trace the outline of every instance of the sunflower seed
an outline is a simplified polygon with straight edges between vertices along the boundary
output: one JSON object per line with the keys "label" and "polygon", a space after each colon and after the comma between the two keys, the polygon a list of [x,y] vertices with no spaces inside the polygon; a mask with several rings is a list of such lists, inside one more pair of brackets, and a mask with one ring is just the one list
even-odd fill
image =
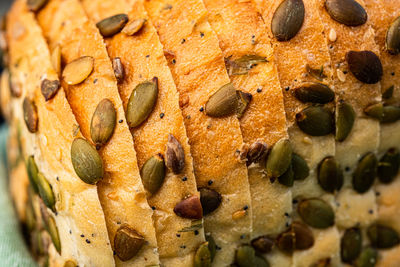
{"label": "sunflower seed", "polygon": [[104,19],[97,23],[96,26],[99,30],[102,36],[105,37],[110,37],[120,32],[124,27],[127,23],[129,19],[127,15],[125,14],[118,14]]}
{"label": "sunflower seed", "polygon": [[92,73],[94,66],[94,58],[89,56],[85,56],[79,58],[72,61],[66,65],[63,71],[62,76],[65,82],[69,85],[76,85],[81,83]]}
{"label": "sunflower seed", "polygon": [[339,191],[343,184],[343,173],[338,163],[335,159],[334,157],[330,156],[325,158],[320,162],[320,163],[318,167],[318,181],[321,187],[326,191],[332,193],[335,191]]}
{"label": "sunflower seed", "polygon": [[275,12],[272,19],[271,28],[273,34],[278,41],[287,41],[291,39],[298,33],[302,26],[304,19],[305,13],[305,9],[304,4],[302,0],[284,0],[278,7]]}
{"label": "sunflower seed", "polygon": [[125,74],[123,65],[122,64],[121,59],[118,57],[114,58],[113,57],[112,64],[114,72],[116,78],[118,83],[119,83],[123,82]]}
{"label": "sunflower seed", "polygon": [[335,216],[332,208],[329,204],[324,201],[320,199],[312,198],[313,199],[308,199],[301,201],[298,205],[298,213],[305,223],[315,228],[324,229],[334,225]]}
{"label": "sunflower seed", "polygon": [[208,246],[208,242],[204,242],[206,243],[202,243],[197,250],[194,257],[194,267],[211,267],[211,261],[212,263],[211,254]]}
{"label": "sunflower seed", "polygon": [[372,246],[380,249],[384,249],[391,248],[395,246],[400,243],[400,239],[398,234],[393,228],[379,224],[372,224],[374,225],[369,226],[367,230],[367,234],[370,240]]}
{"label": "sunflower seed", "polygon": [[367,20],[367,14],[365,10],[359,3],[354,0],[326,0],[325,7],[328,13],[332,19],[342,24],[349,26],[358,26],[364,24]]}
{"label": "sunflower seed", "polygon": [[397,17],[392,23],[389,27],[386,34],[386,48],[390,54],[395,55],[399,54],[400,52],[400,17]]}
{"label": "sunflower seed", "polygon": [[92,141],[98,146],[106,144],[113,134],[116,123],[116,112],[113,103],[108,99],[103,99],[98,105],[93,115],[91,120],[90,131]]}
{"label": "sunflower seed", "polygon": [[145,189],[149,191],[152,194],[156,193],[162,185],[164,181],[165,175],[165,171],[164,160],[161,154],[157,154],[146,161],[142,168],[140,172],[143,184]]}
{"label": "sunflower seed", "polygon": [[236,113],[239,120],[242,117],[247,109],[249,104],[252,99],[252,95],[250,93],[246,93],[241,91],[235,91],[237,92],[238,104]]}
{"label": "sunflower seed", "polygon": [[214,117],[222,117],[231,115],[237,111],[238,105],[238,101],[235,88],[231,83],[229,83],[223,86],[212,95],[207,102],[205,106],[205,112],[207,116]]}
{"label": "sunflower seed", "polygon": [[192,219],[200,219],[202,218],[202,214],[203,212],[200,200],[198,196],[191,196],[185,199],[184,199],[175,205],[174,210],[175,213],[179,216],[183,218]]}
{"label": "sunflower seed", "polygon": [[209,214],[215,210],[219,207],[222,201],[222,197],[219,193],[212,189],[206,188],[201,188],[199,189],[200,193],[200,199],[203,210],[203,216],[205,216]]}
{"label": "sunflower seed", "polygon": [[290,142],[288,139],[281,139],[273,146],[269,155],[266,164],[266,173],[269,178],[276,178],[280,176],[286,172],[290,165],[292,157],[292,150]]}
{"label": "sunflower seed", "polygon": [[361,232],[359,228],[349,228],[351,229],[347,229],[341,239],[341,257],[342,261],[346,263],[350,263],[354,261],[359,255],[361,253],[362,245],[362,237]]}
{"label": "sunflower seed", "polygon": [[334,118],[333,114],[330,109],[326,107],[316,106],[311,106],[304,109],[300,112],[296,114],[296,122],[299,127],[303,132],[312,136],[322,136],[330,134],[334,131]]}
{"label": "sunflower seed", "polygon": [[340,142],[344,141],[347,138],[351,131],[354,125],[355,117],[356,119],[356,114],[353,108],[350,104],[343,101],[344,100],[339,100],[337,105],[336,112],[336,140]]}
{"label": "sunflower seed", "polygon": [[140,250],[145,243],[145,240],[143,236],[139,234],[136,230],[127,225],[122,225],[117,231],[114,238],[114,249],[116,254],[121,261],[127,261],[131,259],[136,255],[137,255]]}
{"label": "sunflower seed", "polygon": [[38,116],[36,107],[33,101],[32,101],[26,97],[25,98],[23,104],[23,108],[24,120],[29,132],[33,133],[37,132],[38,128]]}
{"label": "sunflower seed", "polygon": [[383,74],[383,70],[381,62],[379,58],[376,54],[371,51],[350,51],[346,53],[346,60],[348,64],[350,70],[356,78],[360,81],[364,83],[370,84],[374,84],[380,81]]}
{"label": "sunflower seed", "polygon": [[122,34],[123,33],[127,35],[131,36],[135,34],[140,31],[143,27],[147,20],[142,18],[140,19],[136,19],[128,22],[122,30]]}
{"label": "sunflower seed", "polygon": [[138,84],[131,94],[129,100],[126,113],[127,121],[129,127],[133,128],[138,126],[146,120],[153,110],[157,100],[158,94],[158,80],[156,76],[150,81],[148,81]]}
{"label": "sunflower seed", "polygon": [[364,193],[370,189],[374,181],[377,174],[378,161],[376,157],[373,153],[369,152],[369,153],[365,154],[360,160],[354,172],[353,173],[353,177],[352,181],[354,190],[358,192],[359,193]]}
{"label": "sunflower seed", "polygon": [[310,83],[312,82],[304,84],[300,87],[299,87],[294,90],[294,94],[297,99],[304,103],[310,102],[311,103],[317,103],[324,104],[333,101],[335,95],[333,91],[326,85],[321,83]]}
{"label": "sunflower seed", "polygon": [[171,134],[169,134],[168,137],[168,141],[166,145],[166,153],[165,151],[166,159],[166,166],[170,169],[171,169],[174,174],[178,174],[182,172],[185,166],[185,158],[184,151],[181,145],[177,139]]}

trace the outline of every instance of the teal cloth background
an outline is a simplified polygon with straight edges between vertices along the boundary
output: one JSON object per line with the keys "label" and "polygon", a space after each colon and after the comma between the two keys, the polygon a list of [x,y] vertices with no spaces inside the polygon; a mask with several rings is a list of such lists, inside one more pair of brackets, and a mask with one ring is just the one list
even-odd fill
{"label": "teal cloth background", "polygon": [[0,266],[11,267],[25,267],[36,266],[28,251],[22,236],[20,228],[9,192],[8,187],[6,156],[6,145],[8,132],[7,127],[3,125],[0,129]]}

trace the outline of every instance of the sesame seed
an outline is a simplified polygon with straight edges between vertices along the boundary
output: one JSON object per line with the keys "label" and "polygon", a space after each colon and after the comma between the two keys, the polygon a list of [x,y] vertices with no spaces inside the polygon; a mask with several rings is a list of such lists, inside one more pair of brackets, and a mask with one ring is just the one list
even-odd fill
{"label": "sesame seed", "polygon": [[199,233],[198,229],[197,231],[196,229],[194,232],[195,235],[198,235]]}
{"label": "sesame seed", "polygon": [[122,118],[120,121],[119,119],[119,123],[122,123],[123,122]]}
{"label": "sesame seed", "polygon": [[262,88],[257,88],[257,93],[261,93],[262,92]]}
{"label": "sesame seed", "polygon": [[200,35],[202,37],[204,37],[204,33],[201,32]]}
{"label": "sesame seed", "polygon": [[208,185],[212,185],[213,184],[213,180],[209,180],[208,183]]}
{"label": "sesame seed", "polygon": [[205,111],[204,110],[204,108],[202,107],[198,110],[201,112]]}
{"label": "sesame seed", "polygon": [[246,210],[249,208],[248,205],[245,205],[243,209]]}
{"label": "sesame seed", "polygon": [[187,181],[187,177],[186,176],[182,178],[182,181]]}
{"label": "sesame seed", "polygon": [[187,41],[185,39],[182,39],[181,44],[183,44]]}
{"label": "sesame seed", "polygon": [[83,238],[84,236],[85,238],[84,234],[79,235]]}
{"label": "sesame seed", "polygon": [[161,119],[166,115],[164,113],[160,113],[160,115],[159,115]]}
{"label": "sesame seed", "polygon": [[154,210],[157,208],[154,206],[151,207],[153,211]]}

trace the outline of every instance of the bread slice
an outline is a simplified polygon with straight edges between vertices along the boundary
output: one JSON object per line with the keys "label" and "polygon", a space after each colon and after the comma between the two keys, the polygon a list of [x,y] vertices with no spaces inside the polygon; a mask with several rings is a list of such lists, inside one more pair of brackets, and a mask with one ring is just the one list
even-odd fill
{"label": "bread slice", "polygon": [[192,224],[200,224],[194,220],[187,219],[177,216],[173,211],[176,204],[189,195],[198,195],[193,168],[193,161],[191,156],[181,111],[179,107],[179,96],[166,60],[164,56],[163,49],[155,29],[150,21],[142,3],[138,1],[114,0],[83,0],[83,5],[88,15],[94,23],[116,14],[127,13],[131,21],[144,18],[146,22],[139,32],[131,36],[121,32],[112,38],[106,38],[107,49],[111,58],[120,58],[124,67],[125,77],[119,85],[119,92],[126,112],[131,93],[139,83],[151,80],[154,76],[158,78],[158,100],[150,116],[138,127],[131,129],[137,154],[139,169],[151,157],[159,153],[164,154],[168,139],[168,135],[172,134],[182,145],[185,157],[185,168],[181,173],[175,174],[168,169],[163,185],[154,195],[148,194],[148,202],[154,209],[153,219],[156,231],[158,247],[161,263],[166,266],[191,266],[194,254],[200,244],[205,241],[203,227],[195,227],[192,231],[180,232],[185,228],[190,228]]}
{"label": "bread slice", "polygon": [[195,174],[198,187],[210,188],[222,194],[222,202],[218,209],[204,217],[205,231],[210,232],[216,243],[221,249],[217,251],[213,264],[217,266],[233,263],[235,250],[240,243],[248,241],[252,227],[251,200],[246,165],[238,160],[238,152],[243,143],[239,122],[235,116],[219,118],[213,118],[206,115],[204,109],[206,102],[215,92],[230,81],[226,71],[222,54],[218,44],[218,40],[207,21],[207,13],[202,1],[194,0],[187,1],[179,0],[170,1],[162,0],[146,1],[145,6],[163,44],[169,65],[180,96],[180,103],[184,118],[194,163]]}
{"label": "bread slice", "polygon": [[[63,265],[67,260],[72,259],[80,265],[106,266],[114,266],[113,256],[108,236],[103,212],[98,198],[96,186],[83,183],[77,176],[73,169],[69,152],[74,136],[76,121],[65,97],[64,91],[60,89],[55,97],[46,103],[40,89],[41,80],[45,78],[54,80],[58,79],[57,75],[51,65],[49,52],[40,28],[36,22],[33,13],[29,12],[24,1],[16,1],[8,17],[7,24],[8,41],[10,45],[10,55],[13,77],[21,86],[22,97],[13,99],[16,118],[23,123],[21,103],[25,97],[31,99],[35,104],[37,108],[39,127],[36,134],[29,133],[25,125],[21,125],[22,136],[26,137],[22,141],[23,150],[26,156],[33,155],[39,170],[49,182],[53,190],[56,201],[55,208],[57,212],[53,215],[58,228],[58,234],[62,244],[60,256],[52,245],[49,253],[58,265]],[[79,237],[84,234],[86,238]],[[86,204],[79,206],[81,202]]]}
{"label": "bread slice", "polygon": [[135,264],[142,266],[159,263],[154,226],[152,222],[152,211],[146,200],[146,195],[141,181],[132,139],[125,117],[122,102],[119,96],[117,84],[111,64],[102,38],[98,30],[93,23],[89,21],[79,1],[75,0],[62,1],[54,0],[49,2],[38,15],[39,23],[52,48],[60,44],[63,61],[68,63],[82,56],[90,56],[94,58],[94,69],[92,73],[83,83],[72,86],[65,85],[66,95],[78,122],[83,135],[86,139],[90,140],[90,127],[92,116],[99,102],[105,98],[111,100],[116,110],[117,122],[113,135],[108,143],[100,149],[99,153],[103,160],[105,176],[97,185],[99,196],[104,212],[112,247],[116,231],[125,224],[132,228],[145,238],[146,243],[137,255],[129,261],[122,262],[115,256],[118,267]]}

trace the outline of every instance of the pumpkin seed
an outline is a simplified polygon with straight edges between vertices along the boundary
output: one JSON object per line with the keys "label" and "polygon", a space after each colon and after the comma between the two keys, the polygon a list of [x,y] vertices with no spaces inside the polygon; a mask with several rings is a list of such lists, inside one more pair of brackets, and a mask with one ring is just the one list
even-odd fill
{"label": "pumpkin seed", "polygon": [[351,228],[346,230],[342,238],[341,239],[341,257],[342,261],[346,263],[350,263],[354,261],[359,255],[361,253],[362,245],[362,237],[361,232],[359,228]]}
{"label": "pumpkin seed", "polygon": [[128,22],[122,30],[123,33],[127,35],[131,36],[135,34],[140,31],[143,27],[147,20],[142,18],[140,19],[136,19]]}
{"label": "pumpkin seed", "polygon": [[318,167],[318,181],[321,187],[326,191],[332,193],[336,190],[337,191],[339,191],[343,184],[343,173],[340,167],[338,162],[336,161],[334,157],[330,156],[325,158],[320,162],[320,163]]}
{"label": "pumpkin seed", "polygon": [[340,142],[344,141],[350,133],[354,125],[355,117],[356,119],[356,114],[353,108],[350,104],[345,102],[341,99],[338,103],[336,110],[336,140]]}
{"label": "pumpkin seed", "polygon": [[252,240],[251,243],[252,246],[257,252],[262,253],[267,253],[271,251],[273,246],[274,246],[274,240],[270,238],[267,236],[261,236],[257,238]]}
{"label": "pumpkin seed", "polygon": [[342,24],[349,26],[358,26],[364,24],[367,20],[367,14],[365,10],[357,1],[353,0],[326,0],[325,7],[328,13],[332,19]]}
{"label": "pumpkin seed", "polygon": [[319,260],[313,264],[309,266],[312,267],[331,267],[331,259],[329,258],[325,258],[320,260]]}
{"label": "pumpkin seed", "polygon": [[37,132],[38,128],[38,116],[36,106],[33,101],[32,101],[26,97],[25,98],[23,102],[23,108],[24,120],[29,132],[33,133]]}
{"label": "pumpkin seed", "polygon": [[367,232],[367,234],[370,240],[372,246],[381,249],[385,249],[393,247],[400,243],[400,239],[398,234],[393,228],[376,223],[368,227]]}
{"label": "pumpkin seed", "polygon": [[369,116],[378,120],[381,121],[383,117],[383,104],[381,103],[378,103],[370,105],[364,109],[364,113]]}
{"label": "pumpkin seed", "polygon": [[168,141],[166,145],[166,153],[165,151],[166,159],[166,166],[170,169],[171,169],[174,174],[178,174],[182,172],[185,166],[185,158],[184,151],[181,145],[177,139],[171,134],[169,134],[168,137]]}
{"label": "pumpkin seed", "polygon": [[238,248],[235,255],[235,261],[239,266],[240,267],[254,267],[255,265],[255,257],[256,257],[254,248],[248,245],[243,245]]}
{"label": "pumpkin seed", "polygon": [[203,210],[203,216],[208,215],[219,207],[222,201],[222,197],[219,193],[212,189],[206,188],[201,188],[199,189],[200,193],[200,200]]}
{"label": "pumpkin seed", "polygon": [[366,247],[368,248],[364,248],[361,253],[357,260],[355,262],[355,266],[358,267],[374,267],[377,261],[378,255],[377,251],[374,249],[370,247]]}
{"label": "pumpkin seed", "polygon": [[311,103],[316,103],[323,104],[328,103],[334,100],[334,96],[335,96],[334,92],[326,85],[321,83],[316,83],[312,82],[304,84],[300,87],[296,88],[294,91],[294,96],[300,101],[304,103],[310,102]]}
{"label": "pumpkin seed", "polygon": [[89,56],[85,56],[79,58],[72,61],[66,65],[63,71],[62,76],[65,82],[69,85],[76,85],[81,83],[92,73],[94,66],[94,58]]}
{"label": "pumpkin seed", "polygon": [[350,51],[346,53],[346,60],[348,64],[350,70],[356,78],[360,81],[364,83],[370,84],[374,84],[380,81],[382,77],[383,73],[382,65],[380,59],[376,54],[371,51]]}
{"label": "pumpkin seed", "polygon": [[158,94],[158,80],[155,76],[152,81],[148,81],[138,84],[131,94],[129,100],[126,114],[127,120],[129,127],[133,128],[138,126],[148,118],[152,111],[156,103]]}
{"label": "pumpkin seed", "polygon": [[302,180],[309,176],[309,171],[310,171],[306,161],[299,155],[295,153],[292,154],[292,159],[291,164],[293,169],[294,175],[294,180]]}
{"label": "pumpkin seed", "polygon": [[302,26],[304,19],[305,13],[305,9],[304,4],[302,0],[284,0],[278,7],[275,12],[272,19],[271,28],[273,34],[278,41],[287,41],[291,39],[298,33]]}
{"label": "pumpkin seed", "polygon": [[311,199],[307,199],[300,202],[298,206],[298,212],[303,221],[312,227],[322,229],[327,228],[334,225],[335,216],[332,208],[329,204],[324,201],[320,199],[313,198]]}
{"label": "pumpkin seed", "polygon": [[397,174],[399,170],[400,164],[400,154],[397,148],[391,148],[383,155],[378,164],[378,172],[377,170],[379,180],[383,183],[389,183],[393,181]]}
{"label": "pumpkin seed", "polygon": [[98,105],[92,117],[91,121],[90,130],[91,138],[94,143],[99,146],[106,144],[113,134],[116,123],[116,112],[113,103],[108,99],[103,99]]}
{"label": "pumpkin seed", "polygon": [[55,200],[56,202],[52,188],[48,181],[44,176],[43,174],[39,172],[37,175],[38,181],[38,186],[39,194],[46,206],[55,212]]}
{"label": "pumpkin seed", "polygon": [[387,105],[389,106],[383,106],[383,113],[381,121],[383,123],[390,123],[398,121],[400,118],[400,107],[393,106]]}
{"label": "pumpkin seed", "polygon": [[236,113],[239,120],[242,116],[243,116],[248,107],[249,104],[252,99],[252,95],[249,93],[244,92],[240,91],[237,91],[238,104]]}
{"label": "pumpkin seed", "polygon": [[387,31],[386,36],[386,48],[390,54],[395,55],[399,54],[400,52],[400,17],[398,17],[392,22]]}
{"label": "pumpkin seed", "polygon": [[267,145],[265,142],[259,141],[257,141],[253,143],[248,149],[246,156],[247,161],[246,162],[247,166],[251,165],[253,163],[257,163],[264,159],[267,155],[268,150],[267,149]]}
{"label": "pumpkin seed", "polygon": [[32,204],[31,199],[28,199],[28,201],[26,205],[25,215],[26,225],[29,232],[33,231],[36,225],[36,217]]}
{"label": "pumpkin seed", "polygon": [[60,240],[57,226],[55,221],[53,217],[51,216],[49,216],[49,218],[47,226],[47,230],[58,253],[61,254],[61,244]]}
{"label": "pumpkin seed", "polygon": [[311,106],[304,109],[300,112],[296,114],[296,122],[299,127],[303,132],[312,136],[322,136],[330,134],[334,131],[334,123],[333,114],[328,107],[315,106]]}
{"label": "pumpkin seed", "polygon": [[201,244],[197,250],[194,257],[194,267],[211,267],[211,254],[208,246],[208,242],[205,242]]}
{"label": "pumpkin seed", "polygon": [[280,234],[276,240],[278,248],[287,253],[291,253],[295,250],[304,250],[308,249],[313,246],[314,242],[314,238],[312,233],[310,229],[304,224],[299,222],[293,222],[288,230]]}
{"label": "pumpkin seed", "polygon": [[235,88],[231,83],[229,83],[223,86],[212,95],[207,102],[205,106],[205,112],[207,116],[214,117],[222,117],[231,115],[237,111],[238,105],[238,101]]}
{"label": "pumpkin seed", "polygon": [[114,58],[113,57],[112,64],[114,72],[116,78],[118,83],[119,83],[123,82],[125,74],[123,65],[122,64],[121,59],[118,57]]}
{"label": "pumpkin seed", "polygon": [[377,174],[378,161],[375,155],[371,152],[365,154],[360,160],[354,172],[353,173],[353,180],[352,178],[353,186],[354,190],[358,192],[359,193],[364,193],[369,190],[372,185]]}
{"label": "pumpkin seed", "polygon": [[202,217],[203,209],[202,211],[202,206],[200,200],[198,196],[191,196],[189,197],[184,199],[178,203],[176,205],[174,208],[174,212],[179,216],[183,218],[192,219],[201,219]]}
{"label": "pumpkin seed", "polygon": [[61,72],[61,49],[59,45],[57,45],[53,50],[51,54],[51,62],[53,67],[57,74],[60,74]]}
{"label": "pumpkin seed", "polygon": [[194,220],[192,221],[190,226],[183,227],[182,229],[178,230],[178,232],[193,232],[197,230],[199,230],[203,228],[203,221],[201,220]]}
{"label": "pumpkin seed", "polygon": [[230,76],[233,75],[243,75],[248,74],[248,73],[252,68],[261,63],[265,63],[269,61],[264,57],[257,55],[245,55],[235,60],[231,60],[230,58],[225,58],[225,64],[227,71]]}
{"label": "pumpkin seed", "polygon": [[266,164],[266,173],[269,178],[276,178],[280,176],[286,172],[290,165],[292,158],[292,148],[289,139],[282,139],[277,142],[273,146],[269,155]]}
{"label": "pumpkin seed", "polygon": [[131,259],[136,255],[137,255],[140,250],[145,242],[145,238],[134,229],[127,225],[122,225],[116,232],[114,239],[114,246],[115,252],[118,257],[122,261],[127,261]]}
{"label": "pumpkin seed", "polygon": [[294,172],[292,166],[292,164],[290,164],[288,168],[285,173],[284,173],[280,176],[278,178],[279,183],[288,187],[292,187],[294,182]]}
{"label": "pumpkin seed", "polygon": [[256,255],[254,259],[254,263],[255,265],[253,266],[258,267],[268,267],[270,266],[268,261],[262,257]]}
{"label": "pumpkin seed", "polygon": [[165,169],[163,156],[161,154],[157,154],[146,161],[142,168],[140,172],[142,179],[143,184],[145,189],[149,191],[152,194],[156,193],[162,185],[164,181],[165,175]]}
{"label": "pumpkin seed", "polygon": [[100,32],[103,37],[110,37],[120,32],[124,27],[127,23],[129,19],[127,15],[125,14],[118,14],[104,19],[97,23],[96,25]]}
{"label": "pumpkin seed", "polygon": [[27,5],[30,11],[36,12],[38,11],[42,8],[47,4],[48,0],[27,0]]}
{"label": "pumpkin seed", "polygon": [[21,96],[22,94],[22,87],[20,83],[14,80],[13,76],[10,70],[9,75],[9,88],[12,96],[17,98]]}
{"label": "pumpkin seed", "polygon": [[38,184],[39,183],[38,178],[38,169],[36,164],[34,160],[34,156],[29,156],[27,160],[27,172],[30,183],[35,193],[39,193]]}
{"label": "pumpkin seed", "polygon": [[102,160],[96,149],[88,142],[84,139],[80,138],[76,138],[73,142],[71,148],[71,160],[75,171],[79,178],[84,182],[88,184],[94,184],[103,178],[104,173]]}
{"label": "pumpkin seed", "polygon": [[59,80],[55,80],[51,81],[47,79],[44,79],[41,84],[41,91],[46,101],[47,101],[53,98],[56,94],[60,88],[61,85]]}
{"label": "pumpkin seed", "polygon": [[382,98],[384,99],[388,99],[392,98],[394,90],[394,85],[392,85],[386,89],[382,94]]}
{"label": "pumpkin seed", "polygon": [[211,258],[211,260],[212,262],[215,256],[217,247],[215,241],[211,235],[211,233],[210,235],[209,233],[205,235],[206,240],[208,243],[208,248],[210,252]]}

